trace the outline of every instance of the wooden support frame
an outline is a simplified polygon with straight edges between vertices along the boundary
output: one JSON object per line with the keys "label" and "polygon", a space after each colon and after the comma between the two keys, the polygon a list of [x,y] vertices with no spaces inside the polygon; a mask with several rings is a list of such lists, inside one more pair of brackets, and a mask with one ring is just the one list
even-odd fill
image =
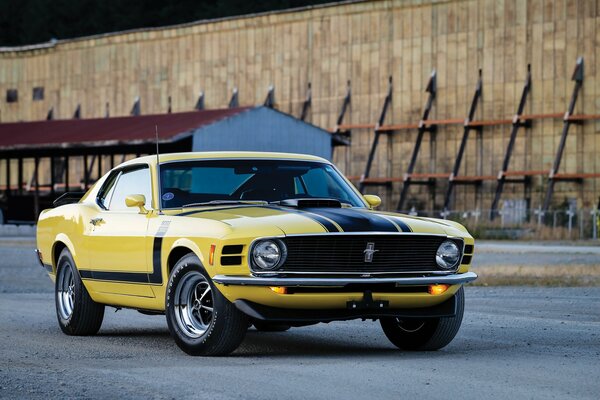
{"label": "wooden support frame", "polygon": [[373,140],[366,165],[365,170],[361,178],[359,186],[359,191],[363,191],[365,187],[365,183],[364,179],[369,177],[372,166],[373,161],[377,147],[379,142],[379,138],[381,134],[387,134],[392,131],[380,131],[379,127],[380,128],[383,124],[385,120],[386,115],[392,100],[393,88],[393,84],[392,75],[388,79],[388,91],[384,101],[380,115],[377,124],[374,129],[374,136]]}
{"label": "wooden support frame", "polygon": [[139,96],[136,96],[131,110],[130,113],[131,116],[137,116],[141,115],[141,100]]}
{"label": "wooden support frame", "polygon": [[6,192],[5,192],[7,197],[10,197],[11,193],[11,159],[7,157],[6,160]]}
{"label": "wooden support frame", "polygon": [[583,84],[584,74],[584,61],[583,57],[579,57],[576,63],[576,66],[571,79],[576,82],[575,83],[567,111],[564,115],[562,132],[560,141],[552,168],[549,173],[547,191],[542,207],[542,212],[548,211],[551,201],[561,161],[570,127],[574,120],[570,118],[574,111],[580,90]]}
{"label": "wooden support frame", "polygon": [[309,83],[308,81],[306,98],[302,105],[302,108],[300,118],[301,121],[305,121],[308,115],[308,112],[312,105],[312,86],[310,81]]}
{"label": "wooden support frame", "polygon": [[235,87],[232,89],[232,93],[228,106],[228,108],[235,108],[239,107],[239,100],[238,89],[239,88]]}
{"label": "wooden support frame", "polygon": [[273,85],[269,85],[268,92],[264,102],[264,106],[270,108],[275,108],[275,89]]}
{"label": "wooden support frame", "polygon": [[65,192],[68,192],[69,190],[69,157],[67,154],[64,158],[65,167],[64,170],[65,177],[64,181],[65,185]]}
{"label": "wooden support frame", "polygon": [[429,93],[428,99],[424,108],[421,119],[418,125],[418,129],[417,136],[407,170],[403,178],[403,185],[396,209],[399,211],[403,210],[410,186],[413,183],[412,178],[416,176],[413,173],[416,164],[422,141],[425,132],[430,132],[431,135],[435,134],[436,126],[428,124],[428,120],[437,94],[437,74],[435,70],[433,70],[426,88],[426,92]]}
{"label": "wooden support frame", "polygon": [[512,127],[509,140],[503,161],[502,166],[497,178],[497,184],[494,198],[492,202],[490,214],[490,219],[493,220],[496,216],[499,203],[507,177],[506,173],[508,169],[514,146],[518,132],[521,127],[526,127],[531,126],[531,121],[523,122],[521,118],[523,113],[528,96],[531,90],[531,67],[528,63],[526,78],[518,107],[512,122]]}
{"label": "wooden support frame", "polygon": [[55,194],[55,184],[56,168],[55,157],[51,156],[50,159],[50,191],[52,196],[56,195]]}
{"label": "wooden support frame", "polygon": [[463,134],[452,172],[450,175],[447,189],[444,201],[443,210],[448,211],[449,210],[454,187],[455,184],[463,182],[455,179],[458,176],[470,131],[474,129],[477,130],[483,129],[479,126],[472,126],[471,123],[475,115],[482,92],[482,72],[479,68],[479,75],[476,88],[469,110],[468,115],[464,123]]}
{"label": "wooden support frame", "polygon": [[345,130],[342,124],[346,114],[349,106],[351,103],[351,98],[352,94],[351,87],[351,82],[349,79],[347,82],[347,90],[337,119],[335,128],[331,131],[334,138],[334,146],[342,144],[346,145],[350,145],[351,139],[349,130]]}
{"label": "wooden support frame", "polygon": [[204,110],[205,108],[205,95],[203,91],[200,91],[199,96],[196,103],[194,107],[195,110]]}

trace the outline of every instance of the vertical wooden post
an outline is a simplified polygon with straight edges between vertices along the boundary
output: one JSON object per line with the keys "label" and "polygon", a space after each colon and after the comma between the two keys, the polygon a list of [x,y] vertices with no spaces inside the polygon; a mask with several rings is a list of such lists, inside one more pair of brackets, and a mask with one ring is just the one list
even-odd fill
{"label": "vertical wooden post", "polygon": [[6,195],[7,197],[11,195],[11,179],[10,162],[10,158],[7,157],[6,162]]}
{"label": "vertical wooden post", "polygon": [[88,161],[88,157],[87,154],[83,156],[84,172],[84,190],[87,190],[89,181]]}
{"label": "vertical wooden post", "polygon": [[55,159],[52,155],[50,158],[50,191],[53,198],[55,194],[55,175],[56,171],[55,170]]}
{"label": "vertical wooden post", "polygon": [[19,156],[18,161],[18,194],[21,195],[23,194],[23,158]]}
{"label": "vertical wooden post", "polygon": [[40,211],[39,200],[39,157],[35,157],[34,162],[34,178],[35,182],[34,201],[34,217],[36,221],[37,219]]}
{"label": "vertical wooden post", "polygon": [[65,177],[64,181],[65,185],[65,192],[68,192],[69,190],[69,157],[67,154],[65,157]]}
{"label": "vertical wooden post", "polygon": [[98,178],[97,177],[98,181],[102,176],[102,155],[98,155],[98,162],[97,166]]}

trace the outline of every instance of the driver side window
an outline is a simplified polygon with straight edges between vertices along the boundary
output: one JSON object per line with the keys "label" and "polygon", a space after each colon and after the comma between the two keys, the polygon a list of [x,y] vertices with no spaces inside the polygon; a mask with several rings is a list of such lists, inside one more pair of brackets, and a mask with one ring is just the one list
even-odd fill
{"label": "driver side window", "polygon": [[126,206],[125,201],[126,196],[134,194],[141,194],[145,196],[146,202],[145,204],[146,208],[151,208],[152,195],[151,190],[151,181],[149,168],[145,167],[139,169],[122,172],[117,179],[111,196],[109,209],[112,211],[123,211],[130,210],[137,213],[137,209],[131,208]]}

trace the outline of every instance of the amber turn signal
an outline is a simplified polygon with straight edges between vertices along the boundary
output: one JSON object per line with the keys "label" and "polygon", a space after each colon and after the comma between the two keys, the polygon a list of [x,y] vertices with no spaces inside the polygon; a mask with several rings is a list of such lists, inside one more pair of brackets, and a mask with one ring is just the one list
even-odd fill
{"label": "amber turn signal", "polygon": [[214,245],[213,243],[210,248],[209,257],[209,263],[210,265],[214,265],[214,255],[216,247],[215,243]]}
{"label": "amber turn signal", "polygon": [[287,288],[285,287],[270,287],[271,290],[276,293],[281,294],[287,294]]}
{"label": "amber turn signal", "polygon": [[445,284],[437,284],[433,285],[429,285],[428,290],[429,294],[434,295],[440,295],[444,293],[449,287],[449,285]]}

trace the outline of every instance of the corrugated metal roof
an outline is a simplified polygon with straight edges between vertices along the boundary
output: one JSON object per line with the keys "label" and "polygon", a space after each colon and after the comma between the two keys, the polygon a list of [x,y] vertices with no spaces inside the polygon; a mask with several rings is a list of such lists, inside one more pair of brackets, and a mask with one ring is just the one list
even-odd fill
{"label": "corrugated metal roof", "polygon": [[221,120],[241,113],[253,107],[241,107],[239,108],[208,110],[169,114],[90,119],[58,120],[27,122],[5,123],[0,124],[0,148],[4,150],[11,149],[51,147],[61,147],[99,145],[132,144],[155,141],[155,125],[157,125],[161,142],[174,141],[189,136],[194,130],[214,123]]}

